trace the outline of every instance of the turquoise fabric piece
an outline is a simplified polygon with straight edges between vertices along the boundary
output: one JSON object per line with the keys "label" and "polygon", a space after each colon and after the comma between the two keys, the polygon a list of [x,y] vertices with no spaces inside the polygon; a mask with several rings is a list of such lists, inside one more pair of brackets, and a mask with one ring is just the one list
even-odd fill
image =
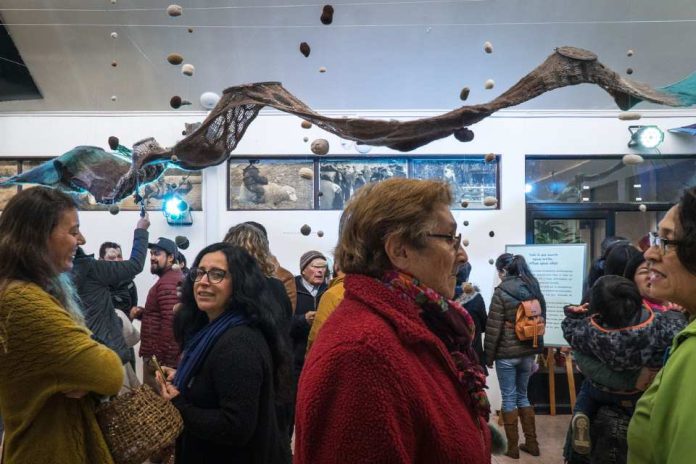
{"label": "turquoise fabric piece", "polygon": [[677,82],[657,89],[678,98],[681,106],[690,106],[696,104],[696,72]]}

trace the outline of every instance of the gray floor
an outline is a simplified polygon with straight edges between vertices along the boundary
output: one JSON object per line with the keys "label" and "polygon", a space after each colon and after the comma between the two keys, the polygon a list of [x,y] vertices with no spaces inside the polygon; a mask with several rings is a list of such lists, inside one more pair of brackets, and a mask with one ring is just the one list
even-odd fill
{"label": "gray floor", "polygon": [[[536,429],[541,452],[539,457],[535,457],[520,451],[520,459],[516,460],[503,456],[494,456],[492,460],[492,464],[507,464],[511,463],[524,464],[563,464],[563,460],[562,449],[571,415],[559,415],[555,416],[543,415],[536,415]],[[523,436],[521,428],[519,432],[521,440]]]}

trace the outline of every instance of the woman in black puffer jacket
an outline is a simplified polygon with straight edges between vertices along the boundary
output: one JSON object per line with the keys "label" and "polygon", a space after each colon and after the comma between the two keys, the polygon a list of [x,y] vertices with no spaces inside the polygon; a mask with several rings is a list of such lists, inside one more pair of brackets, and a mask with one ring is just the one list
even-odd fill
{"label": "woman in black puffer jacket", "polygon": [[[543,351],[543,337],[538,337],[538,346],[534,348],[532,340],[522,341],[517,338],[514,327],[518,307],[522,301],[537,299],[542,307],[542,317],[546,317],[546,304],[537,280],[530,270],[523,256],[506,253],[498,257],[495,264],[502,282],[494,291],[487,322],[484,342],[485,356],[489,367],[493,367],[494,360],[502,397],[502,415],[508,442],[507,456],[518,459],[520,449],[535,456],[539,456],[539,446],[536,438],[534,412],[527,396],[527,387],[532,371],[534,356]],[[521,422],[526,442],[518,447],[518,416]]]}

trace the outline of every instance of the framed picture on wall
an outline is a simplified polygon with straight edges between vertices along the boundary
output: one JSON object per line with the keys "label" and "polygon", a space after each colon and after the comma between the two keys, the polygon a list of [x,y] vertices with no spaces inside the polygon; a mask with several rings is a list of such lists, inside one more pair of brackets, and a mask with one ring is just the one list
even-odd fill
{"label": "framed picture on wall", "polygon": [[[17,160],[0,160],[0,180],[16,175],[18,173],[19,167]],[[4,210],[7,203],[18,191],[18,187],[15,185],[6,186],[0,187],[0,210]]]}
{"label": "framed picture on wall", "polygon": [[[499,166],[497,159],[491,162],[486,162],[483,156],[468,156],[464,157],[451,157],[415,158],[411,160],[411,172],[412,178],[442,180],[448,183],[451,187],[454,198],[451,209],[464,209],[462,202],[468,202],[467,209],[491,209],[483,204],[484,198],[489,197],[499,198]],[[500,208],[498,203],[496,208]]]}
{"label": "framed picture on wall", "polygon": [[314,162],[310,159],[261,159],[257,158],[247,159],[234,158],[228,161],[228,210],[307,210],[314,209]]}
{"label": "framed picture on wall", "polygon": [[[202,211],[202,171],[188,171],[176,168],[168,168],[157,180],[140,187],[139,192],[145,201],[147,211],[157,211],[162,209],[164,197],[169,194],[175,194],[188,203],[190,211]],[[79,209],[87,211],[105,211],[109,209],[109,205],[98,204],[90,194],[76,195]],[[135,203],[133,196],[128,196],[117,204],[122,211],[135,211],[140,210],[140,206]]]}
{"label": "framed picture on wall", "polygon": [[370,159],[362,158],[347,159],[343,158],[325,159],[321,158],[318,163],[319,167],[318,200],[319,210],[342,210],[346,203],[357,190],[368,182],[377,182],[394,177],[408,177],[408,167],[407,160],[402,158],[374,158]]}

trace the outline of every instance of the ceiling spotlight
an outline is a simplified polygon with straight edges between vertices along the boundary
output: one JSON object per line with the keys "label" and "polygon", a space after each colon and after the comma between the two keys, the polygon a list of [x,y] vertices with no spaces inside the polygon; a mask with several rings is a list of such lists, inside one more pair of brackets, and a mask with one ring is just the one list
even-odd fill
{"label": "ceiling spotlight", "polygon": [[628,148],[644,148],[651,149],[656,148],[664,141],[664,132],[659,127],[652,125],[647,126],[630,126],[628,129],[631,134],[631,138],[628,144]]}

